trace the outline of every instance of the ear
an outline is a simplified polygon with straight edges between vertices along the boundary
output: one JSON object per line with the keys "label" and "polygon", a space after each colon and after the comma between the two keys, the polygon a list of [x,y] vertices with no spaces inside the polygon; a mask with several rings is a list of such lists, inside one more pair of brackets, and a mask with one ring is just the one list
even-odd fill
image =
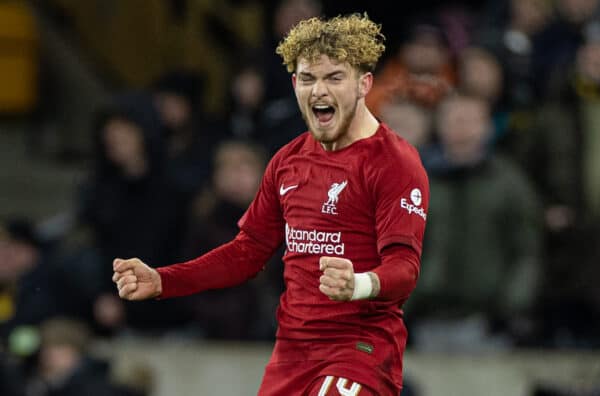
{"label": "ear", "polygon": [[292,81],[292,84],[294,89],[296,88],[297,78],[296,74],[294,72],[291,77]]}
{"label": "ear", "polygon": [[371,72],[367,72],[365,73],[359,77],[359,96],[360,98],[364,98],[368,93],[372,87],[373,83],[373,75]]}

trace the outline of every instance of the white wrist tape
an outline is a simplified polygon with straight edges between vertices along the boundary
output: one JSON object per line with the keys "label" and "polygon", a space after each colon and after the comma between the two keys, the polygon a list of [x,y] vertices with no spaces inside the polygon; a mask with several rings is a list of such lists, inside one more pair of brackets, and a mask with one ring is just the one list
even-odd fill
{"label": "white wrist tape", "polygon": [[354,288],[351,300],[357,300],[369,298],[371,295],[373,286],[371,277],[366,273],[354,273]]}

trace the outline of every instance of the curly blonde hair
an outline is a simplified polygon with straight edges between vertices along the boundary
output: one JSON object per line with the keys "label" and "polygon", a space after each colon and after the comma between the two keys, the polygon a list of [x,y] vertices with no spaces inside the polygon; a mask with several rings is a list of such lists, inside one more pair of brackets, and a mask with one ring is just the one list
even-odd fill
{"label": "curly blonde hair", "polygon": [[379,58],[386,48],[383,42],[385,38],[381,32],[381,26],[370,20],[366,14],[352,14],[347,16],[339,16],[326,20],[315,17],[299,22],[278,45],[276,52],[283,58],[283,62],[289,72],[295,71],[297,64],[298,58],[302,57],[310,62],[314,62],[322,55],[326,55],[330,58],[339,62],[345,62],[362,71],[373,71]]}

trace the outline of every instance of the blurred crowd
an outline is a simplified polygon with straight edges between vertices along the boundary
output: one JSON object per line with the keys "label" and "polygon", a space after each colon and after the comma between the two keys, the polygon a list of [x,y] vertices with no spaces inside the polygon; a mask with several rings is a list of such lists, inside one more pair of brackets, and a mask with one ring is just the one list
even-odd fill
{"label": "blurred crowd", "polygon": [[[229,240],[237,233],[237,222],[256,193],[263,171],[272,153],[305,130],[286,71],[273,49],[293,24],[306,17],[354,11],[316,0],[246,1],[169,1],[171,17],[180,21],[161,44],[183,57],[131,70],[121,64],[127,59],[102,59],[101,45],[85,38],[82,27],[93,15],[82,3],[66,1],[33,2],[38,12],[65,25],[65,31],[95,52],[112,95],[89,118],[89,145],[82,156],[87,175],[72,198],[71,209],[51,231],[21,213],[3,220],[0,230],[0,356],[17,356],[27,363],[25,390],[0,389],[1,395],[71,395],[51,392],[81,378],[66,371],[105,379],[101,362],[93,362],[85,353],[86,335],[101,337],[155,336],[247,340],[272,340],[276,326],[274,311],[283,288],[281,250],[257,277],[243,286],[179,299],[129,304],[118,299],[111,278],[113,257],[138,257],[155,267],[191,259]],[[600,0],[504,0],[429,7],[396,25],[383,23],[388,45],[366,102],[375,115],[419,149],[430,179],[431,198],[420,277],[416,289],[405,308],[410,348],[428,351],[482,351],[515,348],[600,348],[600,123]],[[35,114],[38,123],[51,122],[52,94],[47,92]],[[111,386],[100,395],[135,394],[145,387]],[[1,359],[0,374],[13,379],[14,359]],[[194,40],[175,40],[191,30]]]}

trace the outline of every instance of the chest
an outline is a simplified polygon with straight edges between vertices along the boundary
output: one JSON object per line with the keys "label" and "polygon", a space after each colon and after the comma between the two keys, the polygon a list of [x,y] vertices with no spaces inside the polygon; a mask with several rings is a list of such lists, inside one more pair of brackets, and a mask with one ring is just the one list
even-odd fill
{"label": "chest", "polygon": [[363,169],[359,168],[356,163],[342,163],[300,157],[292,158],[277,171],[276,180],[280,203],[286,223],[298,226],[324,229],[357,228],[356,225],[368,225],[373,222],[374,214],[374,204]]}

